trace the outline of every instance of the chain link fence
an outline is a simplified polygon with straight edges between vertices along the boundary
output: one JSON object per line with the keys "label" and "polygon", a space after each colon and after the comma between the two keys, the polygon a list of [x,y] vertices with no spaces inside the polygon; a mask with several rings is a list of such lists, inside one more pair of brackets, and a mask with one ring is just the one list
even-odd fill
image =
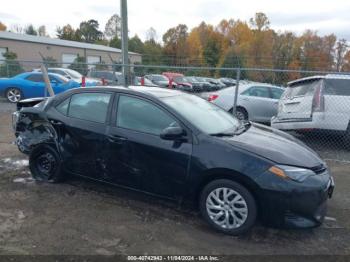
{"label": "chain link fence", "polygon": [[[68,64],[46,61],[45,65],[50,73],[59,74],[72,81],[76,81],[83,85],[89,86],[98,85],[124,85],[122,70],[123,66],[127,67],[129,73],[126,79],[129,85],[150,86],[157,86],[176,89],[200,96],[236,115],[243,120],[250,120],[285,131],[302,141],[321,155],[323,159],[350,162],[350,73],[346,73],[276,69],[246,68],[222,68],[186,66],[188,67],[135,64],[130,65],[112,64],[91,64],[75,62]],[[22,72],[39,71],[43,61],[30,61],[2,60],[0,64],[0,78],[9,78],[17,75]]]}

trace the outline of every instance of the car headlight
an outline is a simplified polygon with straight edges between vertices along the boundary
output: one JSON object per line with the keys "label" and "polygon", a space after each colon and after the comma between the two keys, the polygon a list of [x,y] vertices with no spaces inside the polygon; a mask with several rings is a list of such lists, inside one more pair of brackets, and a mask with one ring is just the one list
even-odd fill
{"label": "car headlight", "polygon": [[302,182],[307,178],[311,176],[316,175],[312,170],[292,166],[282,165],[275,165],[277,166],[273,166],[268,170],[272,173],[282,178],[286,179],[290,179],[298,182]]}

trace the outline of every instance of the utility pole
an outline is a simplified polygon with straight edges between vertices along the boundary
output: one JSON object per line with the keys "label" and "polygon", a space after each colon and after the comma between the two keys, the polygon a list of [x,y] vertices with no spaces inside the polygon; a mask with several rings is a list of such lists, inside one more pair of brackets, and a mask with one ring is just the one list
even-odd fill
{"label": "utility pole", "polygon": [[122,44],[122,60],[123,66],[122,68],[123,82],[122,84],[127,87],[129,83],[129,69],[128,48],[128,27],[127,6],[127,0],[120,0],[121,6],[120,5],[121,15],[121,20],[122,28],[121,32]]}

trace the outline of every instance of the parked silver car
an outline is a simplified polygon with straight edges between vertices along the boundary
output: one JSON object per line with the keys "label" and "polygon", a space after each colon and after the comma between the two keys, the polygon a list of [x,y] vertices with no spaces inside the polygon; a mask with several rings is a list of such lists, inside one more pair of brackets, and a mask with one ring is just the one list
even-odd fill
{"label": "parked silver car", "polygon": [[289,83],[279,103],[279,107],[277,116],[273,118],[271,123],[273,127],[282,130],[294,130],[300,132],[304,131],[308,132],[313,131],[325,131],[344,135],[344,143],[350,148],[350,77],[345,75],[340,75],[331,74],[324,76],[316,76],[308,77],[296,80]]}
{"label": "parked silver car", "polygon": [[[284,88],[262,83],[250,83],[243,85],[239,85],[239,94],[237,102],[237,107],[236,114],[238,119],[266,123],[270,123],[272,117],[277,114],[278,102],[284,91]],[[235,87],[228,87],[216,92],[203,94],[204,98],[224,109],[224,110],[232,112],[235,94]]]}

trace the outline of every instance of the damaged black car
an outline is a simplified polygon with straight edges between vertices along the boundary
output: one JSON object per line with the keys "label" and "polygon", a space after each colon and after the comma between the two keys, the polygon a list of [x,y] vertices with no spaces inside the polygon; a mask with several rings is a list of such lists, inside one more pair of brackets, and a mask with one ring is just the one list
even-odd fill
{"label": "damaged black car", "polygon": [[184,203],[191,203],[199,209],[204,219],[214,228],[225,233],[235,235],[242,234],[251,228],[258,219],[266,224],[281,227],[316,227],[322,223],[326,213],[327,200],[332,195],[334,183],[327,166],[314,151],[290,135],[268,127],[248,122],[242,122],[216,106],[196,96],[183,93],[178,91],[147,87],[138,88],[106,87],[74,89],[47,99],[24,100],[18,103],[18,111],[12,115],[17,144],[20,151],[29,155],[30,171],[35,179],[48,182],[59,182],[75,175],[143,192]]}

